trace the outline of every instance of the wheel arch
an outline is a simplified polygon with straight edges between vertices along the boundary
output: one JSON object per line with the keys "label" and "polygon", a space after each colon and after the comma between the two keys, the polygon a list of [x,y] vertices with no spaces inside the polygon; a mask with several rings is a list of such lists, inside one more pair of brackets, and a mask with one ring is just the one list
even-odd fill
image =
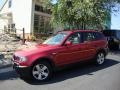
{"label": "wheel arch", "polygon": [[32,63],[31,67],[32,66],[33,66],[38,63],[41,62],[48,62],[54,70],[55,64],[52,59],[51,59],[47,57],[42,57],[37,59]]}
{"label": "wheel arch", "polygon": [[103,49],[98,49],[96,54],[101,53],[99,52],[103,52],[105,56],[107,55],[106,51]]}

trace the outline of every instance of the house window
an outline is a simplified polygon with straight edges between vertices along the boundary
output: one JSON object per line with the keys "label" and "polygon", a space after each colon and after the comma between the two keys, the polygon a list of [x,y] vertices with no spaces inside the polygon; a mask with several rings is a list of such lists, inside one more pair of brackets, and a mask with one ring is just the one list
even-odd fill
{"label": "house window", "polygon": [[38,5],[35,5],[35,11],[37,11],[40,12],[38,11],[43,12],[43,7]]}
{"label": "house window", "polygon": [[12,0],[9,0],[9,2],[8,7],[11,8],[12,4]]}
{"label": "house window", "polygon": [[46,14],[51,14],[52,13],[50,8],[43,8],[42,6],[36,5],[35,6],[35,11],[39,12],[48,13]]}
{"label": "house window", "polygon": [[34,34],[49,34],[52,30],[52,28],[50,24],[50,18],[48,17],[43,16],[35,14],[34,19]]}
{"label": "house window", "polygon": [[8,33],[15,32],[16,32],[15,29],[15,24],[13,22],[12,24],[8,24]]}

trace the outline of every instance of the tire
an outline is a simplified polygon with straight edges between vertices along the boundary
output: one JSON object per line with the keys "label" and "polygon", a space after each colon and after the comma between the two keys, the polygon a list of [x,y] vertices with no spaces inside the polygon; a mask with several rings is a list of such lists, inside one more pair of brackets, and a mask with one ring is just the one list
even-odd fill
{"label": "tire", "polygon": [[103,52],[99,52],[99,54],[98,52],[96,56],[95,63],[96,65],[100,65],[104,64],[105,60],[105,54]]}
{"label": "tire", "polygon": [[47,62],[46,61],[42,61],[34,65],[33,66],[31,72],[32,78],[33,80],[42,81],[46,81],[50,79],[53,73],[51,65]]}
{"label": "tire", "polygon": [[120,49],[120,44],[119,42],[118,49],[119,51]]}

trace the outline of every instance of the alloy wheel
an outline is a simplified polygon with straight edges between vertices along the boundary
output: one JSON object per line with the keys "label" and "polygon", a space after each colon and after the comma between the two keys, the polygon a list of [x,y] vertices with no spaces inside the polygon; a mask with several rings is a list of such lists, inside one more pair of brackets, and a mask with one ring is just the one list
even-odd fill
{"label": "alloy wheel", "polygon": [[105,57],[103,53],[99,53],[97,56],[97,64],[101,65],[102,64],[104,63],[105,59]]}
{"label": "alloy wheel", "polygon": [[49,75],[49,70],[47,66],[43,64],[38,64],[34,66],[32,72],[34,78],[38,80],[42,80],[41,81],[46,79]]}

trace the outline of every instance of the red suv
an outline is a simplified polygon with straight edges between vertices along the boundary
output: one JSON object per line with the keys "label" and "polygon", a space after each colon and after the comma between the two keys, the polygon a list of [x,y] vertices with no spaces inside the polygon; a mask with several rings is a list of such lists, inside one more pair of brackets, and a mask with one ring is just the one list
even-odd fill
{"label": "red suv", "polygon": [[108,44],[106,39],[102,33],[96,31],[88,30],[75,30],[73,31],[62,31],[51,37],[42,44],[38,45],[37,45],[33,48],[29,49],[25,49],[20,51],[15,52],[13,56],[13,61],[14,65],[13,66],[20,76],[26,78],[24,77],[29,77],[36,80],[40,81],[44,81],[49,79],[52,76],[54,69],[65,65],[72,64],[77,62],[90,61],[94,61],[97,65],[101,65],[103,64],[105,60],[105,56],[107,55],[108,48]]}

